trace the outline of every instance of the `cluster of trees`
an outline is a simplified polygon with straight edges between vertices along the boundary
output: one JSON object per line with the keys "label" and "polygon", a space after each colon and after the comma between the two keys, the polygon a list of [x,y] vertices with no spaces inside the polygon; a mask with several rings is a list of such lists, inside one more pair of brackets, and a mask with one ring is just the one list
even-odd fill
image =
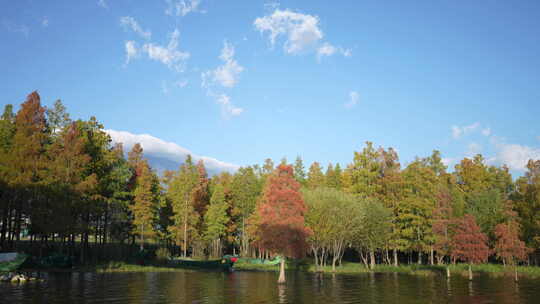
{"label": "cluster of trees", "polygon": [[437,150],[427,157],[415,159],[403,169],[395,149],[376,148],[369,141],[360,152],[355,152],[352,162],[344,167],[329,164],[325,171],[317,161],[306,169],[300,156],[290,166],[284,158],[277,167],[269,158],[263,164],[243,167],[233,174],[225,172],[209,177],[202,161],[195,163],[189,155],[177,171],[164,171],[163,177],[158,176],[145,159],[142,147],[136,143],[126,157],[120,144],[112,145],[110,139],[96,119],[72,121],[59,100],[51,110],[42,107],[38,93],[30,94],[17,113],[8,104],[0,120],[0,245],[3,250],[14,249],[25,234],[38,246],[51,242],[58,242],[70,253],[78,247],[82,261],[89,243],[97,244],[138,242],[141,248],[149,241],[166,246],[173,254],[220,257],[225,251],[246,256],[269,257],[273,255],[300,256],[308,251],[318,266],[339,265],[344,256],[355,256],[371,268],[378,263],[449,263],[460,261],[471,263],[485,262],[490,257],[506,264],[516,264],[519,260],[536,263],[540,246],[540,160],[529,160],[526,174],[514,181],[507,167],[488,166],[481,155],[461,160],[452,173],[448,172]]}
{"label": "cluster of trees", "polygon": [[335,178],[336,167],[329,166],[326,175],[322,175],[319,165],[315,164],[310,167],[304,196],[308,205],[307,222],[315,233],[310,242],[316,261],[325,261],[326,256],[332,257],[332,264],[340,260],[346,248],[343,244],[353,247],[364,262],[372,267],[378,262],[396,265],[405,258],[411,263],[414,255],[419,263],[436,263],[463,261],[470,264],[486,262],[489,256],[499,259],[505,264],[528,260],[539,247],[539,242],[540,161],[529,160],[527,173],[514,183],[507,167],[487,166],[480,154],[471,159],[465,158],[456,166],[454,173],[448,173],[438,150],[425,158],[417,158],[402,170],[395,149],[374,148],[368,141],[362,152],[355,152],[353,162],[345,168],[337,184]]}

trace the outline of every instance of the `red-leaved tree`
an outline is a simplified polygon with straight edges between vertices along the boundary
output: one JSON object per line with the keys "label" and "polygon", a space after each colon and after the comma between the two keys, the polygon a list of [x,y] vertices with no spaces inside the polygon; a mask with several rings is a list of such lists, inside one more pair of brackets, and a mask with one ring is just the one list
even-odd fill
{"label": "red-leaved tree", "polygon": [[480,228],[477,224],[474,216],[467,214],[463,218],[456,221],[455,233],[452,240],[452,246],[451,255],[452,257],[463,261],[469,263],[469,280],[472,280],[472,273],[471,264],[475,264],[485,262],[489,255],[489,248],[487,244],[487,236],[483,233],[482,233]]}
{"label": "red-leaved tree", "polygon": [[519,224],[513,220],[506,223],[498,224],[495,228],[495,234],[497,238],[494,250],[498,258],[502,259],[504,265],[508,264],[514,265],[515,279],[517,282],[517,262],[522,261],[526,259],[530,249],[526,247],[525,243],[519,239]]}
{"label": "red-leaved tree", "polygon": [[283,257],[281,262],[278,283],[285,283],[285,275],[284,271],[285,261],[285,257],[300,257],[304,255],[308,248],[306,238],[312,234],[311,230],[305,226],[304,216],[307,210],[301,194],[299,190],[300,185],[294,178],[292,166],[281,164],[269,177],[264,188],[263,196],[259,202],[256,211],[255,220],[258,246]]}

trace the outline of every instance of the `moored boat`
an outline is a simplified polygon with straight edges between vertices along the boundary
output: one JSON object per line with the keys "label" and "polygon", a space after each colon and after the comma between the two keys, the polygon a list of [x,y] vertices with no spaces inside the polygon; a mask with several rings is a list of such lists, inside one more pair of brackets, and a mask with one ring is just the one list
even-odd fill
{"label": "moored boat", "polygon": [[234,260],[230,258],[224,258],[217,260],[192,260],[176,258],[169,260],[169,265],[174,267],[189,268],[206,269],[210,269],[226,271],[233,271]]}
{"label": "moored boat", "polygon": [[0,253],[0,272],[9,272],[18,270],[21,265],[25,262],[28,257],[28,255],[20,253],[14,252],[10,252],[8,253]]}

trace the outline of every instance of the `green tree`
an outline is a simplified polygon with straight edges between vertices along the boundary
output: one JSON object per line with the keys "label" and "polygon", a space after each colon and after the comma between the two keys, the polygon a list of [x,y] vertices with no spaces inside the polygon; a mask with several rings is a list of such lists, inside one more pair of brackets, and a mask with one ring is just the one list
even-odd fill
{"label": "green tree", "polygon": [[370,268],[373,269],[376,263],[375,254],[376,251],[385,247],[390,239],[392,232],[391,222],[392,216],[392,211],[379,202],[373,199],[363,199],[359,202],[361,215],[362,213],[359,229],[352,230],[356,232],[354,236],[354,244],[361,255],[363,250],[369,251],[370,259]]}
{"label": "green tree", "polygon": [[190,240],[195,238],[197,231],[197,226],[199,223],[199,214],[196,212],[192,202],[192,194],[193,190],[197,185],[199,178],[197,167],[193,164],[191,156],[188,155],[184,163],[180,167],[178,172],[176,173],[169,186],[167,194],[172,203],[174,225],[170,227],[170,231],[174,238],[177,244],[182,246],[183,252],[183,256],[186,257],[188,248],[190,244]]}
{"label": "green tree", "polygon": [[241,167],[234,175],[231,187],[231,195],[235,205],[239,209],[240,221],[239,227],[240,247],[240,252],[242,256],[249,256],[250,238],[247,228],[247,220],[254,211],[255,209],[256,203],[262,191],[262,183],[257,176],[253,167]]}
{"label": "green tree", "polygon": [[315,189],[313,188],[321,187],[325,186],[325,177],[323,173],[322,174],[322,169],[318,162],[314,162],[310,167],[308,173],[308,177],[306,183],[308,188]]}
{"label": "green tree", "polygon": [[298,155],[295,161],[294,168],[294,175],[296,180],[303,186],[304,186],[306,182],[306,178],[305,167],[304,167],[302,158]]}
{"label": "green tree", "polygon": [[346,189],[348,192],[366,197],[374,198],[380,190],[380,185],[378,182],[381,172],[381,168],[380,155],[379,151],[375,150],[372,143],[368,141],[365,148],[360,152],[354,152],[354,156],[353,163],[347,167],[348,175],[347,187]]}
{"label": "green tree", "polygon": [[345,193],[333,188],[318,187],[313,189],[303,189],[303,197],[308,209],[305,216],[306,224],[313,232],[308,239],[318,269],[324,265],[328,257],[332,256],[332,268],[335,272],[336,263],[341,261],[345,248],[352,243],[354,235],[360,227],[360,222],[365,219],[361,213],[360,206],[353,195]]}
{"label": "green tree", "polygon": [[52,109],[47,108],[46,112],[48,120],[48,124],[52,134],[56,134],[56,132],[62,129],[71,123],[71,120],[67,111],[65,107],[59,99],[56,100]]}
{"label": "green tree", "polygon": [[[340,189],[341,181],[341,171],[340,169],[337,173],[333,165],[330,162],[325,173],[325,178],[326,186],[331,188]],[[337,167],[335,168],[339,168],[339,164],[335,166]]]}
{"label": "green tree", "polygon": [[212,195],[209,208],[204,217],[206,227],[205,236],[206,241],[211,243],[211,256],[216,258],[221,257],[223,237],[227,231],[227,224],[229,220],[227,213],[228,206],[226,200],[223,185],[217,184],[214,189]]}

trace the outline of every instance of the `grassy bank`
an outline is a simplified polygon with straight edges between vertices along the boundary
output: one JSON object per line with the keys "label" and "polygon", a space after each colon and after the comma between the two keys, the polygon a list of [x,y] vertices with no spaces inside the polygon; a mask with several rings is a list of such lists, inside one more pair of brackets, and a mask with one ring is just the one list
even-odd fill
{"label": "grassy bank", "polygon": [[[427,276],[446,275],[446,270],[445,266],[431,265],[402,265],[398,266],[384,265],[376,265],[373,273],[398,273],[414,275]],[[472,265],[473,273],[480,273],[487,274],[491,276],[498,276],[513,275],[514,268],[509,266],[505,267],[497,264],[483,264],[479,265]],[[372,272],[362,264],[358,263],[344,262],[341,266],[337,266],[334,272],[331,266],[326,266],[322,267],[321,272],[326,273],[360,274]],[[279,266],[251,264],[239,262],[234,265],[235,270],[248,271],[279,271]],[[292,261],[286,263],[286,270],[298,270],[312,272],[318,271],[313,263],[300,263]],[[518,274],[521,276],[540,278],[540,267],[534,266],[518,266]],[[449,265],[451,275],[468,276],[468,264]]]}
{"label": "grassy bank", "polygon": [[109,262],[111,263],[97,265],[89,268],[91,268],[90,272],[91,271],[102,273],[121,272],[182,272],[191,271],[188,269],[179,268],[167,266],[166,264],[160,264],[158,263],[146,265],[131,264],[122,262]]}
{"label": "grassy bank", "polygon": [[[194,268],[187,268],[172,267],[164,263],[155,262],[144,265],[122,262],[110,262],[69,268],[57,268],[37,269],[41,271],[82,272],[112,273],[114,272],[175,272],[198,271]],[[376,265],[373,273],[395,273],[424,276],[446,276],[446,266],[410,264],[412,265],[401,265],[396,267],[389,265]],[[502,276],[513,276],[514,267],[509,266],[505,267],[498,264],[482,264],[473,266],[473,273],[477,274],[481,273],[495,277]],[[373,272],[360,263],[344,262],[341,266],[337,266],[334,272],[331,266],[324,266],[320,271],[324,273],[359,274],[365,274]],[[275,272],[279,271],[279,265],[273,265],[253,264],[242,262],[236,262],[233,268],[238,271],[268,271]],[[315,265],[308,261],[287,260],[286,269],[290,271],[296,271],[317,272]],[[540,267],[536,266],[518,266],[518,272],[519,276],[526,277],[540,278]],[[468,277],[468,264],[449,265],[451,275]]]}

